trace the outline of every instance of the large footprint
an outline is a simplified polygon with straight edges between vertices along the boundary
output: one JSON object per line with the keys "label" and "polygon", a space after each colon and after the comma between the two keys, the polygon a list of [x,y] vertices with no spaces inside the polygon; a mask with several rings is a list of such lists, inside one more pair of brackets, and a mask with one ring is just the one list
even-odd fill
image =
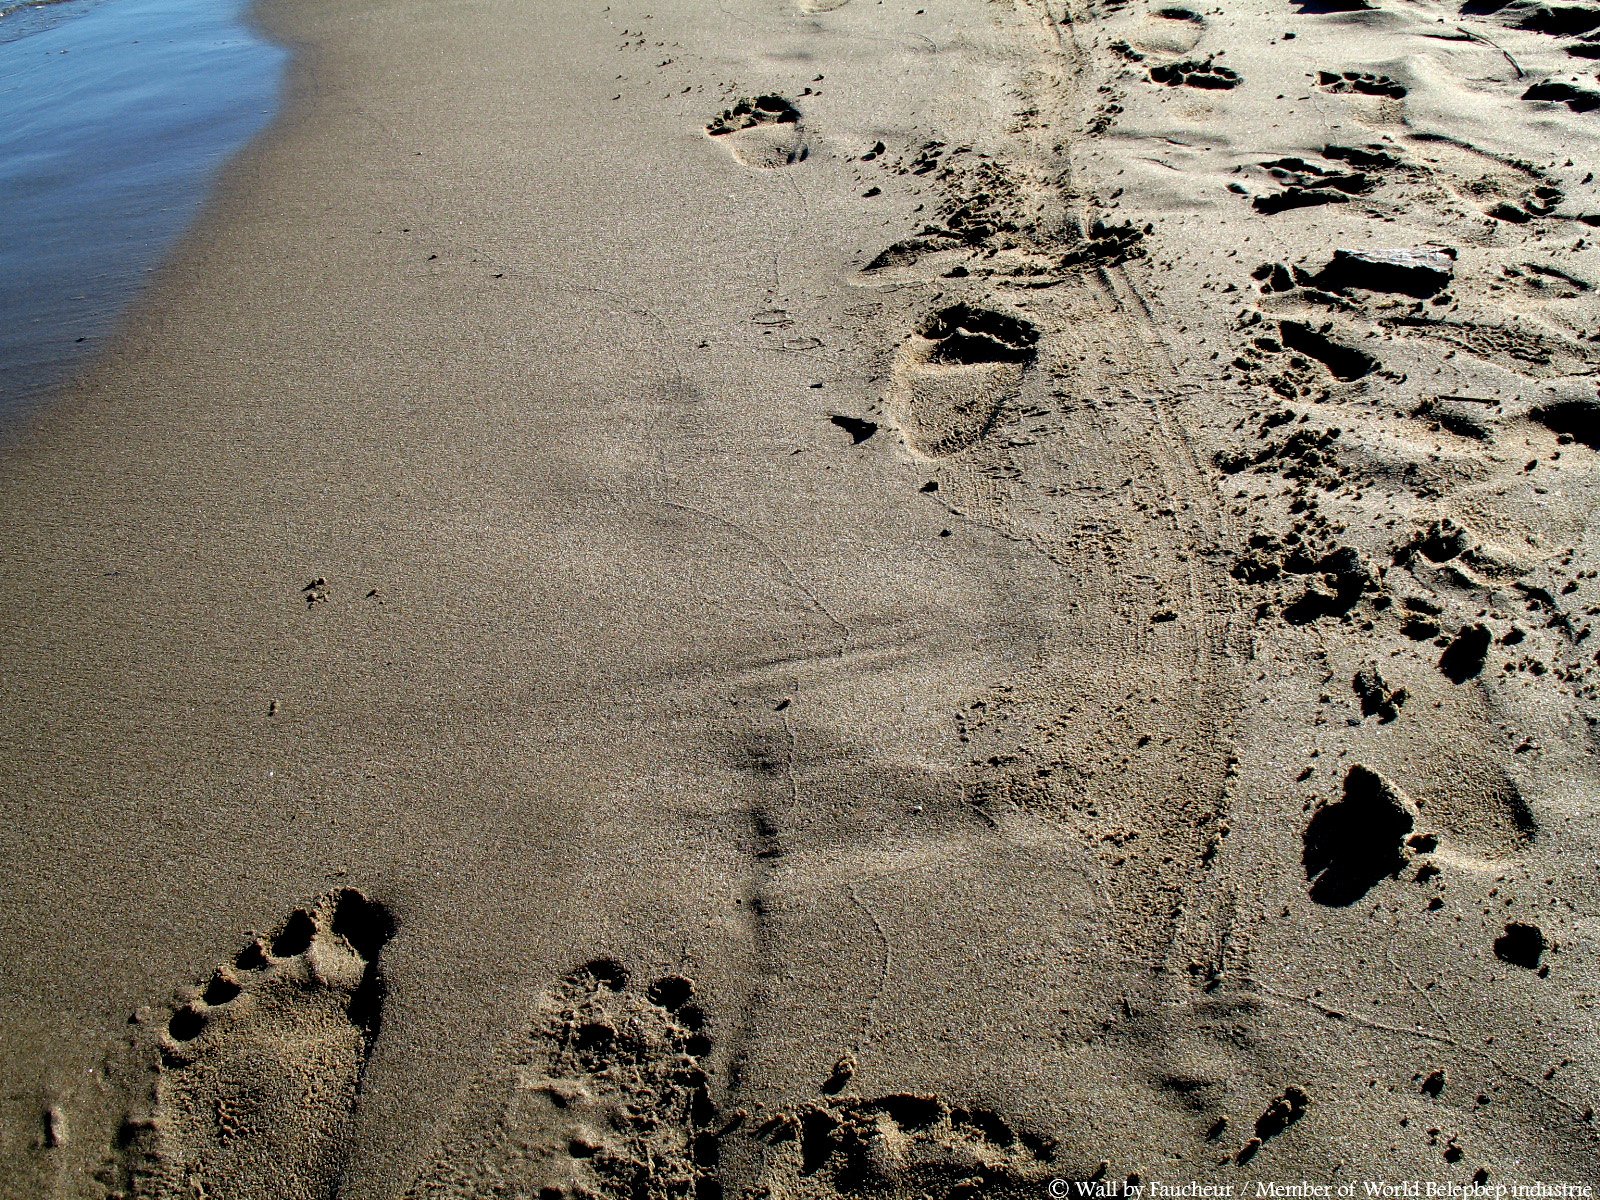
{"label": "large footprint", "polygon": [[348,1132],[363,1072],[380,1019],[382,988],[377,956],[394,931],[387,910],[354,889],[342,889],[291,915],[274,936],[253,941],[229,964],[220,967],[201,991],[174,1011],[158,1035],[154,1114],[127,1124],[126,1192],[155,1200],[326,1200],[336,1189],[344,1167]]}
{"label": "large footprint", "polygon": [[715,1137],[705,1129],[713,1114],[700,1061],[710,1050],[703,1011],[694,1002],[691,982],[669,975],[640,992],[629,988],[626,970],[611,960],[600,960],[572,973],[554,987],[527,1028],[514,1039],[499,1069],[469,1092],[433,1161],[406,1193],[407,1200],[456,1200],[468,1196],[605,1197],[620,1200],[685,1200],[710,1193],[715,1171]]}
{"label": "large footprint", "polygon": [[799,112],[791,102],[781,96],[769,94],[754,98],[742,98],[706,126],[708,136],[723,143],[739,163],[754,169],[767,170],[790,165],[805,156]]}
{"label": "large footprint", "polygon": [[1024,371],[1035,356],[1038,332],[1028,320],[960,302],[930,315],[898,352],[886,407],[911,448],[924,456],[938,457],[956,453],[976,443],[987,433],[1004,402],[1018,391]]}

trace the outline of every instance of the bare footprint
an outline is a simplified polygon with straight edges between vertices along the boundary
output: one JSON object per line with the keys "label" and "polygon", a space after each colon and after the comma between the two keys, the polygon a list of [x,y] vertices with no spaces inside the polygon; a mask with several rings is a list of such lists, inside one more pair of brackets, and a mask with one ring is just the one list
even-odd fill
{"label": "bare footprint", "polygon": [[1238,72],[1214,62],[1212,58],[1151,66],[1148,73],[1151,81],[1171,87],[1183,86],[1209,90],[1230,90],[1238,86],[1242,80]]}
{"label": "bare footprint", "polygon": [[770,94],[754,98],[742,98],[705,127],[707,136],[724,143],[738,162],[754,169],[766,170],[790,165],[804,156],[799,112],[790,101],[778,95]]}
{"label": "bare footprint", "polygon": [[716,1138],[705,1129],[714,1115],[700,1061],[710,1050],[705,1014],[693,1000],[693,984],[679,976],[663,977],[641,991],[630,989],[626,971],[612,960],[599,960],[571,974],[554,987],[530,1023],[511,1043],[499,1069],[468,1093],[430,1165],[404,1195],[410,1200],[489,1196],[642,1198],[646,1200],[687,1200],[705,1191],[716,1172]]}
{"label": "bare footprint", "polygon": [[913,450],[930,457],[941,457],[964,450],[984,438],[1005,400],[1016,393],[1025,371],[1034,358],[1039,333],[1027,319],[959,302],[931,315],[898,352],[886,408]]}
{"label": "bare footprint", "polygon": [[124,1128],[123,1191],[136,1197],[223,1200],[324,1200],[334,1193],[344,1168],[348,1133],[364,1069],[380,1020],[383,988],[377,956],[394,931],[392,920],[384,908],[351,888],[326,895],[311,908],[294,911],[273,937],[255,940],[190,999],[175,1009],[157,1036],[158,1063],[152,1116],[129,1120]]}
{"label": "bare footprint", "polygon": [[1137,32],[1129,39],[1135,47],[1151,53],[1179,55],[1188,53],[1197,45],[1205,26],[1203,18],[1195,11],[1180,7],[1163,7],[1150,13]]}
{"label": "bare footprint", "polygon": [[760,1194],[803,1200],[828,1200],[847,1195],[879,1198],[946,1197],[1035,1197],[1044,1193],[1047,1181],[1061,1173],[1054,1165],[1057,1149],[1049,1142],[1014,1128],[989,1108],[953,1106],[932,1095],[897,1094],[866,1099],[849,1096],[830,1097],[777,1113],[755,1129],[755,1136],[767,1144]]}
{"label": "bare footprint", "polygon": [[1349,94],[1373,96],[1395,99],[1404,98],[1408,93],[1406,86],[1386,75],[1357,71],[1324,71],[1317,72],[1316,86],[1321,90],[1335,94]]}

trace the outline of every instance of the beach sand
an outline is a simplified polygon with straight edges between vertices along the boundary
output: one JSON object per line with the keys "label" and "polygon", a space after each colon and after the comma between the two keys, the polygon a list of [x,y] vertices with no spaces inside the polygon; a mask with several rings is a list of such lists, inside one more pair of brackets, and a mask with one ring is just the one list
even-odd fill
{"label": "beach sand", "polygon": [[296,54],[286,113],[228,172],[202,220],[88,373],[0,441],[0,796],[1,1194],[10,1197],[1045,1197],[1051,1180],[1362,1183],[1596,1181],[1597,656],[1598,315],[1596,10],[1578,5],[1248,0],[1202,10],[1015,0],[551,0],[547,3],[267,0],[259,16]]}

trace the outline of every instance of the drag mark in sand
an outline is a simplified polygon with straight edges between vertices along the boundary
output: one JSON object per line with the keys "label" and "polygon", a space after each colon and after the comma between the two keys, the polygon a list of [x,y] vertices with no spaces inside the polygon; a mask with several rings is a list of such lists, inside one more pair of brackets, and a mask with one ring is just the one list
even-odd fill
{"label": "drag mark in sand", "polygon": [[[742,737],[736,755],[741,768],[752,775],[745,812],[748,842],[748,866],[743,901],[752,974],[746,999],[728,1043],[727,1094],[731,1102],[748,1083],[750,1057],[755,1047],[759,1024],[768,1003],[768,990],[780,964],[772,913],[775,866],[789,851],[781,826],[780,806],[793,816],[800,812],[799,738],[786,712],[794,701],[788,695],[769,706],[781,723],[783,739],[780,747],[769,718],[751,726]],[[774,787],[774,779],[781,771],[782,783]],[[799,692],[799,681],[792,681],[793,692]]]}
{"label": "drag mark in sand", "polygon": [[840,644],[834,653],[836,657],[845,654],[853,635],[849,625],[836,616],[823,602],[812,587],[798,574],[791,563],[768,542],[748,527],[703,509],[674,500],[662,500],[666,507],[693,514],[731,530],[760,548],[766,556],[778,565],[787,581],[804,599],[807,608],[817,613],[836,630],[840,638]]}
{"label": "drag mark in sand", "polygon": [[[861,287],[938,289],[932,311],[899,337],[883,408],[913,455],[941,460],[937,502],[968,527],[1026,546],[1058,570],[1066,601],[1049,616],[1061,629],[1007,679],[993,681],[955,714],[968,764],[960,784],[973,814],[998,830],[1041,818],[1100,847],[1109,909],[1131,955],[1185,965],[1218,942],[1206,917],[1185,910],[1213,908],[1209,870],[1227,830],[1226,762],[1234,611],[1225,586],[1190,548],[1224,541],[1225,523],[1193,445],[1167,411],[1176,365],[1164,359],[1156,319],[1121,267],[1145,254],[1151,223],[1110,219],[1102,202],[1082,203],[1061,131],[1079,124],[1086,57],[1072,13],[1034,1],[1024,7],[1041,53],[1018,89],[1022,99],[1006,130],[987,143],[929,136],[900,156],[871,155],[912,189],[938,189],[921,224],[867,260],[855,279]],[[1188,54],[1207,24],[1186,10],[1158,19],[1176,55]],[[1106,649],[1093,682],[1084,676],[1082,658],[1061,648],[1093,643]],[[1140,683],[1154,669],[1176,686],[1163,692]],[[1159,584],[1157,562],[1170,567],[1180,595]],[[1112,326],[1128,335],[1109,345],[1096,331]],[[1146,498],[1133,481],[1149,478],[1157,495]]]}

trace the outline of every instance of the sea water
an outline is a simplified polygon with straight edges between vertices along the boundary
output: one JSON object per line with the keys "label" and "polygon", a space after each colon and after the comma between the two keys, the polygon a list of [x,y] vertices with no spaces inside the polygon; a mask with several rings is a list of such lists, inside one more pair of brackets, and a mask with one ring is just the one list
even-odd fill
{"label": "sea water", "polygon": [[222,165],[270,121],[278,102],[288,55],[249,24],[249,0],[72,0],[7,6],[0,0],[0,420],[67,377],[114,327],[118,317],[199,210]]}

